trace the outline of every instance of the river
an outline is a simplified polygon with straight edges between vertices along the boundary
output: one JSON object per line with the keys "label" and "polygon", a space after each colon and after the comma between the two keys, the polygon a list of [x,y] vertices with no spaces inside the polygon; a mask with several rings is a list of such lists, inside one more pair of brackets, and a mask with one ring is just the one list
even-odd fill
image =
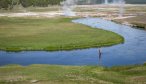
{"label": "river", "polygon": [[56,51],[52,52],[42,51],[28,51],[16,52],[12,52],[0,51],[0,66],[10,64],[18,64],[26,66],[26,65],[35,64],[44,64],[63,65],[75,65],[79,66],[84,65],[96,65],[109,66],[107,67],[114,66],[124,65],[143,64],[145,61],[146,63],[146,31],[132,28],[129,26],[127,26],[119,24],[109,21],[98,18],[83,18],[81,19],[73,20],[73,22],[90,26],[94,28],[99,28],[117,33],[124,37],[125,41],[123,44],[121,44],[113,46],[100,48],[100,53],[98,48],[81,49],[69,51]]}

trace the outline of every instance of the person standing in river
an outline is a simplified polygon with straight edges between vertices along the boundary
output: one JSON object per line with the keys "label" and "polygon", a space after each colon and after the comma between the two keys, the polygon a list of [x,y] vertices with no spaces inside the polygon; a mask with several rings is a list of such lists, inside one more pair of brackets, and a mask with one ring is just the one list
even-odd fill
{"label": "person standing in river", "polygon": [[101,57],[102,55],[100,47],[98,51],[99,56],[98,57],[98,62],[99,60],[98,64],[101,65]]}

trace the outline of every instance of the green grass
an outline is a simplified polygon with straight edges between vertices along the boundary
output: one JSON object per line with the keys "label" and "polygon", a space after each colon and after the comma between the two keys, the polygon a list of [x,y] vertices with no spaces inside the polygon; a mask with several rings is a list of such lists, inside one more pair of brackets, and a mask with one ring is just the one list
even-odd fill
{"label": "green grass", "polygon": [[57,11],[61,10],[61,7],[56,5],[54,6],[42,7],[31,7],[27,8],[28,11],[35,12],[46,12],[53,11]]}
{"label": "green grass", "polygon": [[72,23],[71,20],[73,19],[69,18],[60,18],[62,17],[54,18],[32,18],[28,17],[20,18],[16,18],[0,17],[0,49],[3,50],[11,51],[28,50],[45,50],[49,51],[54,50],[66,50],[77,49],[95,47],[108,46],[121,43],[124,41],[123,37],[115,33],[99,29],[90,28],[90,27],[84,25]]}
{"label": "green grass", "polygon": [[8,65],[6,66],[1,66],[0,69],[0,84],[33,84],[33,83],[30,82],[33,80],[37,80],[37,83],[34,84],[38,84],[145,84],[146,80],[146,67],[145,65],[141,65],[117,67],[108,68],[96,66],[67,66],[49,65],[32,65],[28,66],[12,65]]}

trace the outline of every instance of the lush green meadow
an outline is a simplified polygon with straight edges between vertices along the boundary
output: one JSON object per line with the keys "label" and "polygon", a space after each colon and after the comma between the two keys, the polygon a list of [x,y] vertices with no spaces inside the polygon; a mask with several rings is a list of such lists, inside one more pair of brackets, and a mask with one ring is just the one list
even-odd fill
{"label": "lush green meadow", "polygon": [[26,66],[12,65],[8,65],[6,66],[1,66],[0,69],[0,84],[145,84],[146,82],[146,65],[125,66],[119,67],[115,67],[109,68],[94,66],[67,66],[49,65],[34,65]]}
{"label": "lush green meadow", "polygon": [[0,49],[3,50],[13,51],[26,50],[68,50],[73,49],[88,48],[93,47],[108,46],[120,43],[121,43],[125,40],[121,36],[112,32],[106,31],[104,30],[91,28],[87,26],[79,24],[76,24],[71,22],[72,18],[60,18],[62,17],[54,18],[40,18],[24,17],[18,18],[4,17],[0,17]]}

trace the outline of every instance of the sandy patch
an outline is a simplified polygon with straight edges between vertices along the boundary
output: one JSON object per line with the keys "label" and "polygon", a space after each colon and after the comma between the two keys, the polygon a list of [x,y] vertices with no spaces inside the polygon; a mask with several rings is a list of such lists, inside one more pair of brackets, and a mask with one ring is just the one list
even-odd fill
{"label": "sandy patch", "polygon": [[62,15],[62,14],[63,13],[59,12],[53,11],[55,12],[31,12],[17,13],[1,13],[0,16],[14,17],[27,17],[31,16],[36,17],[54,17]]}

